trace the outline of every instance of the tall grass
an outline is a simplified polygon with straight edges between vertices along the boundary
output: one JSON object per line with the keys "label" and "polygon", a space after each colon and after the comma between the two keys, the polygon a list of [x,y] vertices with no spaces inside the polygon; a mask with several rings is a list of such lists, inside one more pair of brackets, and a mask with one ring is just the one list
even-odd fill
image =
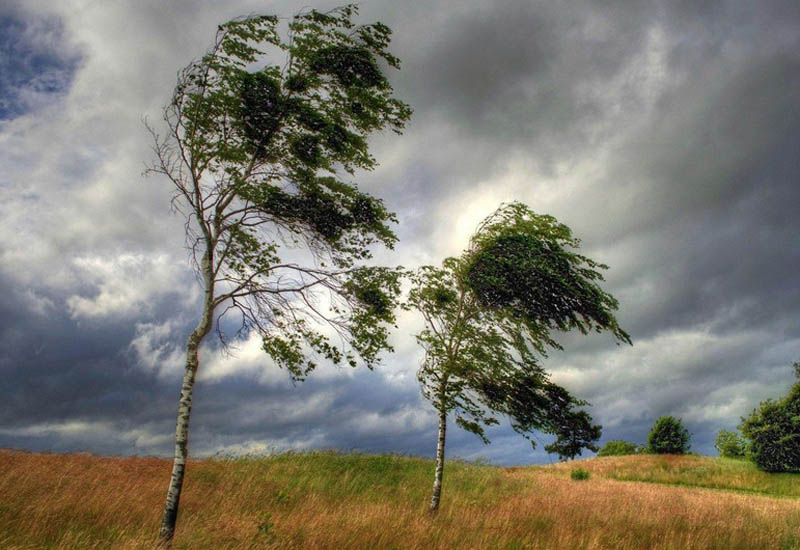
{"label": "tall grass", "polygon": [[[175,549],[324,548],[360,549],[365,548],[427,549],[451,548],[499,549],[742,549],[800,549],[800,500],[651,484],[621,482],[607,477],[600,460],[579,461],[593,476],[581,483],[569,479],[570,465],[542,468],[502,468],[456,462],[447,462],[441,512],[433,519],[426,513],[434,463],[428,460],[410,457],[354,455],[317,452],[254,458],[196,460],[189,464],[175,540]],[[53,455],[0,451],[0,549],[151,548],[155,542],[170,464],[167,460],[148,458],[103,458],[86,455]],[[618,472],[628,460],[630,469],[646,473],[651,457],[619,457]]]}
{"label": "tall grass", "polygon": [[[591,473],[612,479],[627,481],[636,481],[728,490],[766,495],[776,497],[800,497],[800,475],[787,473],[772,474],[761,471],[750,461],[742,459],[722,458],[714,458],[696,455],[641,455],[633,459],[627,456],[598,458],[579,462]],[[571,467],[561,464],[553,468],[565,476]]]}

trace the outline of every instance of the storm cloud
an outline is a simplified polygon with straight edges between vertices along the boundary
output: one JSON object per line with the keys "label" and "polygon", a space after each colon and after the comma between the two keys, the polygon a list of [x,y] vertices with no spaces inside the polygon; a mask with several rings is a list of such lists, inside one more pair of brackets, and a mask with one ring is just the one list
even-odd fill
{"label": "storm cloud", "polygon": [[[398,246],[378,254],[379,262],[415,268],[459,253],[477,224],[503,201],[518,200],[571,226],[587,255],[609,265],[605,288],[620,300],[619,322],[632,336],[634,346],[616,346],[608,336],[559,335],[565,351],[552,353],[544,362],[554,379],[591,403],[591,413],[604,427],[604,438],[643,442],[656,416],[680,415],[693,434],[693,450],[710,454],[716,430],[731,428],[762,399],[783,394],[792,380],[791,361],[800,359],[800,220],[800,8],[796,2],[471,2],[443,0],[423,4],[371,1],[361,5],[360,21],[382,20],[394,30],[393,50],[403,67],[389,75],[398,95],[413,106],[415,114],[403,136],[378,135],[371,142],[380,167],[356,178],[363,189],[382,198],[398,214]],[[265,9],[259,2],[45,2],[13,2],[0,9],[0,194],[0,445],[38,450],[167,455],[171,450],[184,340],[199,314],[198,288],[183,245],[183,220],[171,211],[168,183],[140,175],[152,152],[142,118],[157,125],[179,69],[205,52],[219,22]],[[404,312],[393,340],[396,349],[374,372],[322,366],[306,382],[294,384],[247,338],[227,354],[211,343],[204,350],[192,421],[191,450],[198,455],[318,448],[433,455],[436,417],[420,395],[415,372],[421,356],[413,337],[420,320]],[[453,455],[513,464],[552,461],[539,447],[534,451],[505,424],[490,430],[491,447],[456,429],[448,432]],[[269,5],[271,13],[289,16],[306,5],[285,1]]]}

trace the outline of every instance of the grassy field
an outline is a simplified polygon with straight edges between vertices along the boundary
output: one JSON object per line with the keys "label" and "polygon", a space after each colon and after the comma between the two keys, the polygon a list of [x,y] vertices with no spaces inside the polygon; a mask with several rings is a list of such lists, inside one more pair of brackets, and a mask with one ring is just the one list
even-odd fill
{"label": "grassy field", "polygon": [[[433,519],[425,513],[434,465],[429,460],[405,457],[308,453],[255,458],[198,460],[189,464],[174,548],[209,549],[281,548],[336,549],[394,548],[401,549],[467,548],[472,549],[658,549],[781,550],[800,549],[800,475],[766,475],[746,462],[695,456],[676,457],[638,456],[592,459],[544,467],[503,468],[453,462],[447,463],[441,513]],[[0,451],[0,548],[12,550],[47,548],[153,548],[171,462],[153,458],[105,458],[79,454],[55,455]],[[591,472],[589,481],[570,480],[570,469],[579,466]]]}
{"label": "grassy field", "polygon": [[[800,474],[767,474],[761,471],[750,461],[692,455],[643,455],[636,457],[629,456],[597,458],[577,463],[593,475],[623,481],[634,481],[725,490],[774,497],[800,498]],[[548,467],[543,471],[556,472],[567,476],[576,463],[564,463]]]}

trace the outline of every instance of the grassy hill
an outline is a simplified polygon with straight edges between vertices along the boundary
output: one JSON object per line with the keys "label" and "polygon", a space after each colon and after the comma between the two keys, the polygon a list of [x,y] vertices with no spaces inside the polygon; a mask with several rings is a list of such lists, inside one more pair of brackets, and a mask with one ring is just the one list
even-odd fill
{"label": "grassy hill", "polygon": [[[435,519],[425,514],[434,467],[430,460],[412,457],[355,455],[321,452],[252,458],[199,460],[189,464],[174,548],[198,549],[245,548],[361,549],[374,548],[419,549],[455,548],[484,549],[643,549],[800,550],[800,474],[767,475],[745,462],[697,456],[634,456],[591,459],[550,466],[506,468],[451,462],[446,465],[442,509]],[[46,548],[152,548],[159,524],[171,463],[157,458],[105,458],[82,454],[62,455],[0,451],[0,548],[16,550]],[[589,481],[571,480],[570,469],[579,466],[591,472]]]}

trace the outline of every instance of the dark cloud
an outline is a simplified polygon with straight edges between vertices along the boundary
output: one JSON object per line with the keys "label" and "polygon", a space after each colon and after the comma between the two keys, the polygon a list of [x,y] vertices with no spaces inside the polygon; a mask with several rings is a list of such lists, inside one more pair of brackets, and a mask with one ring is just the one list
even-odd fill
{"label": "dark cloud", "polygon": [[53,96],[66,91],[77,68],[80,58],[73,48],[66,47],[62,22],[56,18],[51,17],[29,18],[23,13],[8,7],[0,8],[0,121],[13,118],[47,103]]}
{"label": "dark cloud", "polygon": [[[400,219],[397,251],[379,254],[382,262],[410,267],[460,252],[475,224],[502,200],[517,199],[572,226],[587,255],[609,264],[606,288],[620,300],[619,321],[633,335],[634,347],[615,346],[607,336],[559,335],[565,349],[543,360],[555,379],[592,403],[591,412],[604,426],[604,438],[643,442],[655,418],[666,413],[682,417],[693,434],[693,450],[710,453],[717,429],[731,428],[762,399],[783,394],[793,378],[788,364],[800,357],[799,224],[796,212],[800,197],[800,11],[797,2],[441,2],[429,4],[369,3],[362,7],[363,20],[381,19],[392,27],[403,70],[390,74],[398,94],[416,109],[405,135],[376,136],[372,143],[381,167],[358,178],[364,189],[384,198]],[[150,145],[139,121],[144,113],[155,120],[174,83],[175,71],[205,50],[217,23],[264,7],[244,1],[235,3],[144,3],[134,8],[94,2],[78,13],[54,6],[0,11],[4,40],[0,84],[3,105],[1,193],[0,366],[0,445],[60,451],[82,449],[106,453],[170,454],[183,341],[196,317],[196,292],[183,248],[180,217],[168,215],[169,190],[164,182],[138,178]],[[436,416],[420,395],[413,373],[419,358],[409,315],[395,338],[398,351],[378,372],[322,370],[296,386],[246,342],[232,359],[208,350],[193,412],[191,441],[193,453],[250,452],[290,448],[332,448],[434,454]],[[551,461],[539,446],[535,452],[505,424],[490,431],[491,447],[453,426],[448,432],[450,456],[487,457],[504,464]],[[19,94],[42,84],[49,101],[22,105]],[[284,16],[301,7],[285,1],[273,9]]]}

